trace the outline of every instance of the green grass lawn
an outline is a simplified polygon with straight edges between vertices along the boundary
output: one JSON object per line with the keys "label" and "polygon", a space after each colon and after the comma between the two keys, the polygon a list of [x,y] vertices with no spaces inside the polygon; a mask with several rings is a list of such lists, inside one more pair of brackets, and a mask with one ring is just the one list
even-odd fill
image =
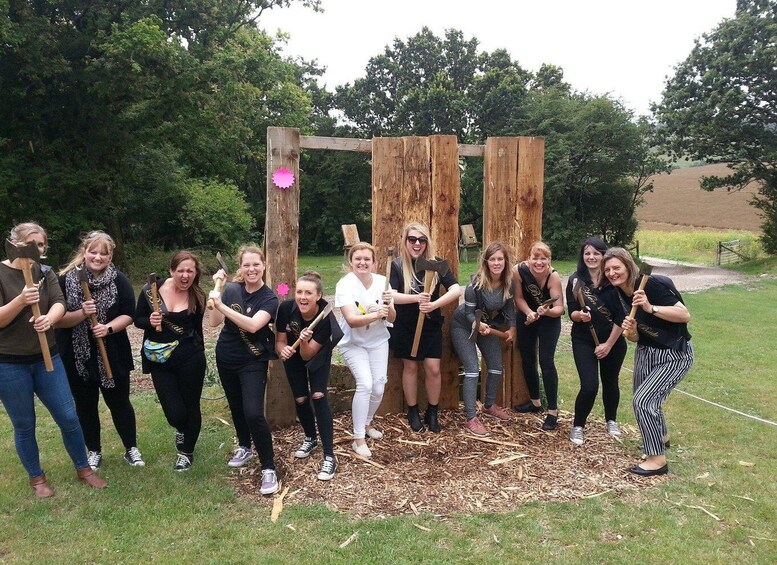
{"label": "green grass lawn", "polygon": [[[277,523],[270,523],[271,501],[238,497],[227,479],[230,473],[225,465],[232,442],[232,432],[225,400],[204,401],[205,422],[193,469],[184,475],[172,472],[172,436],[153,393],[135,394],[140,443],[148,466],[130,469],[121,459],[120,443],[103,409],[105,463],[101,473],[111,482],[106,491],[94,491],[76,483],[57,430],[46,410],[39,409],[38,435],[44,464],[57,496],[48,500],[35,500],[14,450],[10,423],[4,414],[0,420],[0,563],[137,563],[141,562],[286,563],[401,563],[420,562],[633,563],[645,560],[658,563],[774,563],[777,553],[777,427],[759,422],[675,392],[666,405],[673,446],[669,454],[671,473],[669,480],[656,486],[574,502],[540,502],[524,504],[505,514],[455,515],[442,520],[429,516],[357,520],[325,508],[287,505]],[[777,298],[777,281],[764,279],[750,286],[729,287],[688,295],[697,362],[679,390],[773,421],[777,420],[777,381],[774,377],[776,328],[763,313]],[[568,346],[561,345],[558,352],[562,409],[571,411],[578,386]],[[622,374],[621,420],[631,424],[629,359]],[[356,531],[359,537],[343,549],[338,546]],[[636,439],[626,445],[636,455]],[[593,415],[602,417],[600,401]]]}

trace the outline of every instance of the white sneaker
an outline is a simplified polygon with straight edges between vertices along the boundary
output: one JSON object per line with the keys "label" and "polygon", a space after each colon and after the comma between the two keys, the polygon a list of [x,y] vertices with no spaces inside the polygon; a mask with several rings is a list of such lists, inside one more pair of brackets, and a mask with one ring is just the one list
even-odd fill
{"label": "white sneaker", "polygon": [[372,457],[371,451],[366,444],[360,445],[355,441],[352,444],[353,451],[363,457],[368,458]]}
{"label": "white sneaker", "polygon": [[584,432],[582,427],[578,426],[574,426],[571,430],[570,435],[570,441],[576,445],[583,445],[584,441]]}
{"label": "white sneaker", "polygon": [[366,430],[366,436],[372,439],[382,439],[384,435],[382,432],[372,427],[368,427]]}
{"label": "white sneaker", "polygon": [[95,451],[88,451],[87,456],[87,461],[93,472],[94,471],[98,471],[101,465],[102,459],[101,452]]}
{"label": "white sneaker", "polygon": [[271,469],[265,469],[261,470],[262,476],[260,491],[261,495],[267,495],[272,494],[278,491],[279,487],[275,470]]}
{"label": "white sneaker", "polygon": [[612,420],[608,420],[606,424],[608,434],[617,437],[621,435],[621,430],[619,426],[616,421]]}
{"label": "white sneaker", "polygon": [[124,453],[124,457],[125,461],[131,466],[141,467],[145,466],[145,463],[140,452],[137,447],[132,447]]}

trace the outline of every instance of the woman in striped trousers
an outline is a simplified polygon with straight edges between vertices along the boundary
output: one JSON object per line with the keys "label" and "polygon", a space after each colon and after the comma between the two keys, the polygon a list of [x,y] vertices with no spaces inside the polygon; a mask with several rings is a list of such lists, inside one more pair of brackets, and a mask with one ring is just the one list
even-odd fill
{"label": "woman in striped trousers", "polygon": [[[630,468],[631,473],[641,476],[663,475],[668,472],[665,450],[669,447],[668,433],[662,406],[672,390],[687,374],[693,363],[694,355],[687,327],[690,315],[672,281],[666,277],[656,275],[649,278],[643,290],[639,290],[638,269],[630,254],[624,248],[610,248],[605,254],[603,260],[604,273],[617,290],[623,308],[614,314],[614,322],[622,327],[628,339],[637,343],[634,365],[634,393],[633,404],[636,420],[643,438],[643,445],[646,457],[643,462]],[[638,310],[633,318],[628,315],[633,305]]]}

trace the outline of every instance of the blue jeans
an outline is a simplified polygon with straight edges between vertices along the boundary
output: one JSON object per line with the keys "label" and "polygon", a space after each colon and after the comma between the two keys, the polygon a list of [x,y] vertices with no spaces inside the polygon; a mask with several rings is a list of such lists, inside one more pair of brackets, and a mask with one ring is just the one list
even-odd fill
{"label": "blue jeans", "polygon": [[60,429],[66,449],[76,469],[87,467],[86,449],[82,429],[80,425],[64,368],[60,356],[53,356],[54,371],[50,373],[46,371],[43,360],[30,364],[0,363],[0,399],[11,420],[14,430],[15,444],[20,460],[31,478],[43,474],[40,464],[39,451],[35,433],[36,419],[34,398],[35,394],[47,408]]}

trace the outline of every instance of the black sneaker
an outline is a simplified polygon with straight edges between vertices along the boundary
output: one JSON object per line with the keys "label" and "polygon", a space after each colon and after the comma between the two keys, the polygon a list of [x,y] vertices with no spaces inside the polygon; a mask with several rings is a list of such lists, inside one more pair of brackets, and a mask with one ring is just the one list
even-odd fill
{"label": "black sneaker", "polygon": [[184,438],[184,434],[180,432],[176,431],[174,437],[174,445],[175,449],[179,451],[183,448]]}
{"label": "black sneaker", "polygon": [[551,431],[556,429],[558,417],[551,414],[547,414],[544,422],[542,425],[542,430],[547,431]]}
{"label": "black sneaker", "polygon": [[429,405],[425,413],[424,420],[426,425],[431,432],[437,433],[441,433],[441,427],[439,422],[438,413],[438,407]]}
{"label": "black sneaker", "polygon": [[425,431],[425,426],[421,421],[418,406],[414,405],[408,407],[407,416],[408,422],[411,428],[415,432],[421,432]]}
{"label": "black sneaker", "polygon": [[337,464],[335,458],[332,456],[325,456],[322,463],[320,470],[317,476],[319,480],[327,481],[333,479],[337,468]]}
{"label": "black sneaker", "polygon": [[97,451],[88,451],[87,456],[87,460],[88,464],[94,472],[98,471],[100,468],[102,460],[102,456],[101,452]]}
{"label": "black sneaker", "polygon": [[187,471],[191,468],[193,461],[193,455],[187,455],[182,453],[178,453],[176,461],[174,465],[174,470],[180,472]]}
{"label": "black sneaker", "polygon": [[526,402],[526,403],[514,406],[514,411],[521,413],[538,413],[542,411],[542,407],[534,405],[531,401]]}
{"label": "black sneaker", "polygon": [[145,466],[145,462],[142,458],[142,456],[137,447],[132,447],[124,453],[124,457],[125,461],[131,466],[135,466],[140,467]]}
{"label": "black sneaker", "polygon": [[312,451],[318,446],[318,442],[315,438],[305,437],[300,447],[295,451],[294,456],[297,458],[305,458],[309,457]]}

